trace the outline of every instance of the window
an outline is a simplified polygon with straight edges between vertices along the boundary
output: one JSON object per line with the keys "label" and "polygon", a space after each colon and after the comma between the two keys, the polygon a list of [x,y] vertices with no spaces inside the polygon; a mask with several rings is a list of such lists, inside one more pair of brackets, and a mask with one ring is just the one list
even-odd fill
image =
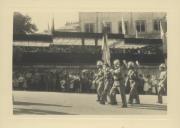
{"label": "window", "polygon": [[154,32],[155,31],[160,31],[160,20],[154,20],[153,25]]}
{"label": "window", "polygon": [[94,24],[92,23],[87,23],[86,25],[85,23],[84,29],[85,27],[85,32],[89,33],[93,33],[94,31]]}
{"label": "window", "polygon": [[[125,31],[127,35],[128,32],[128,21],[124,21],[125,27]],[[122,22],[119,22],[119,26],[118,29],[119,33],[123,34],[122,33]]]}
{"label": "window", "polygon": [[106,22],[104,27],[103,23],[102,26],[102,31],[103,33],[105,31],[105,27],[107,32],[107,33],[111,33],[111,22]]}
{"label": "window", "polygon": [[143,20],[139,20],[137,21],[136,22],[136,28],[137,32],[145,32],[145,21]]}

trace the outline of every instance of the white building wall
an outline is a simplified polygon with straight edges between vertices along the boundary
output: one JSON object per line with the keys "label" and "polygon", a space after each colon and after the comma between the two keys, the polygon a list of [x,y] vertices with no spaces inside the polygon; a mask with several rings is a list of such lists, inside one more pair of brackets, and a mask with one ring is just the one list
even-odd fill
{"label": "white building wall", "polygon": [[97,33],[101,33],[102,31],[102,25],[101,25],[103,21],[107,22],[111,22],[112,28],[112,33],[118,33],[118,28],[119,22],[121,22],[123,16],[124,21],[128,21],[128,35],[135,35],[136,31],[136,21],[139,20],[145,20],[146,22],[146,31],[143,33],[138,33],[141,34],[152,34],[156,35],[160,33],[158,32],[153,30],[153,24],[154,20],[159,19],[163,19],[166,15],[166,13],[162,12],[132,12],[134,13],[130,12],[80,12],[79,14],[80,26],[80,30],[81,32],[85,32],[84,28],[84,24],[87,23],[94,23],[95,27],[95,32]]}

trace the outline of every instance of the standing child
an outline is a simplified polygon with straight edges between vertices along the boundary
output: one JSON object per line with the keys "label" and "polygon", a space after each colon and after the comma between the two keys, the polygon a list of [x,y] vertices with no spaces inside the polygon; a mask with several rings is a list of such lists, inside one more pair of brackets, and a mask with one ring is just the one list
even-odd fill
{"label": "standing child", "polygon": [[147,75],[143,77],[144,79],[144,92],[145,94],[149,94],[151,88],[150,83],[150,75]]}
{"label": "standing child", "polygon": [[152,94],[157,94],[157,86],[158,82],[156,76],[154,75],[153,74],[151,80],[152,90]]}

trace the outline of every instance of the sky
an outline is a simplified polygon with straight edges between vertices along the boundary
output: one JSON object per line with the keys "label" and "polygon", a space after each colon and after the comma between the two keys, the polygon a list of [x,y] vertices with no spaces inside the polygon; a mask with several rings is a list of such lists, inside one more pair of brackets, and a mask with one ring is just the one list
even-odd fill
{"label": "sky", "polygon": [[43,32],[43,31],[48,29],[48,23],[50,28],[52,25],[52,20],[54,16],[54,19],[55,29],[57,29],[64,26],[66,22],[78,22],[79,20],[78,12],[54,12],[56,13],[52,12],[19,12],[23,14],[23,15],[27,15],[31,17],[32,19],[32,23],[36,24],[36,25],[38,29],[37,33],[38,32],[39,33]]}

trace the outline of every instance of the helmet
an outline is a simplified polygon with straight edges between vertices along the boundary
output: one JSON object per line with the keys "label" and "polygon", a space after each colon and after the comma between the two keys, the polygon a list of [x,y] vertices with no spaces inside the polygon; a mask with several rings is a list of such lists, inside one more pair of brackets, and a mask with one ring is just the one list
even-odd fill
{"label": "helmet", "polygon": [[159,69],[165,69],[166,67],[166,66],[163,62],[161,65],[160,63]]}
{"label": "helmet", "polygon": [[99,60],[98,62],[97,60],[97,66],[102,66],[103,64],[103,62]]}
{"label": "helmet", "polygon": [[130,61],[128,63],[128,68],[134,68],[135,66],[134,62]]}
{"label": "helmet", "polygon": [[116,65],[120,65],[120,61],[117,59],[116,60],[115,59],[113,63],[116,67]]}

